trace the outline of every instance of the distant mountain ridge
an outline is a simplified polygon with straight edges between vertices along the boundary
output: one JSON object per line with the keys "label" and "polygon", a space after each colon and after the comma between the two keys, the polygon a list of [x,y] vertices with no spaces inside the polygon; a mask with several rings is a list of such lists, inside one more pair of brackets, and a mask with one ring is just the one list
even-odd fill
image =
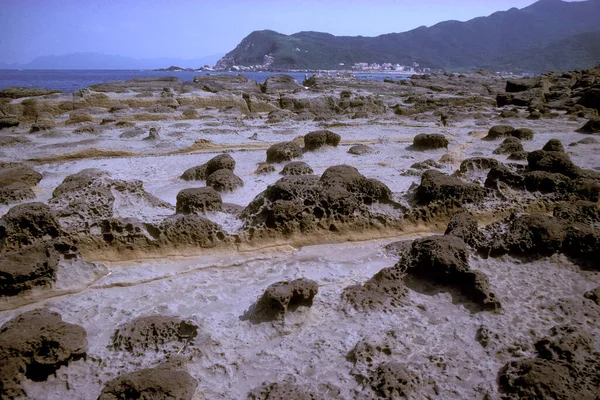
{"label": "distant mountain ridge", "polygon": [[130,57],[89,52],[87,53],[73,53],[55,56],[57,55],[39,57],[26,64],[0,64],[0,68],[23,69],[148,69],[163,68],[172,65],[176,65],[186,68],[199,68],[205,65],[214,65],[221,55],[214,55],[189,60],[172,58],[137,59]]}
{"label": "distant mountain ridge", "polygon": [[[520,68],[519,60],[509,60],[512,55],[538,52],[564,41],[573,47],[573,41],[581,34],[600,31],[600,0],[591,0],[575,2],[566,2],[559,0],[542,0],[522,9],[513,8],[463,22],[455,21],[445,21],[429,27],[423,26],[407,32],[386,34],[375,37],[361,37],[338,36],[317,32],[303,32],[287,35],[268,30],[252,32],[233,50],[216,63],[218,67],[229,68],[235,65],[255,65],[268,64],[272,68],[340,69],[340,64],[348,66],[358,62],[377,63],[398,63],[408,65],[416,62],[425,67],[447,69],[474,69],[482,67],[494,68],[506,66],[508,61],[515,68]],[[591,42],[587,49],[593,53],[585,56],[597,59],[589,67],[598,63],[600,56]],[[552,69],[552,63],[536,63],[537,72]],[[572,60],[574,66],[578,66],[579,60]],[[528,65],[528,60],[523,59],[523,66]],[[560,63],[567,68],[571,68],[568,64]]]}

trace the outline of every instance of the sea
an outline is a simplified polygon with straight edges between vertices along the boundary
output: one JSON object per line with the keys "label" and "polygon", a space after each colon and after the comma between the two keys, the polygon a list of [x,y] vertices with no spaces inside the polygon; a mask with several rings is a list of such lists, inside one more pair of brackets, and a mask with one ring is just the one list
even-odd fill
{"label": "sea", "polygon": [[[178,71],[130,70],[0,70],[0,90],[10,87],[35,87],[50,90],[58,90],[69,93],[95,84],[114,81],[125,81],[136,78],[176,76],[181,82],[192,81],[195,76],[222,74],[230,74],[235,75],[239,74],[262,83],[271,75],[284,73],[293,77],[300,83],[307,77],[311,76],[314,72],[212,72],[204,71],[200,72]],[[352,75],[360,79],[373,80],[382,80],[388,77],[395,79],[406,79],[410,76],[406,74],[384,73],[353,73]]]}

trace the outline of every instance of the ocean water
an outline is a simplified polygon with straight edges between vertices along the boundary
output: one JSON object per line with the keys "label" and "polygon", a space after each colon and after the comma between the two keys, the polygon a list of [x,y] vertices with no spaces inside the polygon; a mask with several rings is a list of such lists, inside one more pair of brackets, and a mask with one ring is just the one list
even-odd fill
{"label": "ocean water", "polygon": [[[64,92],[72,92],[95,84],[113,81],[124,81],[136,78],[175,76],[181,81],[192,81],[195,76],[211,74],[216,74],[216,72],[189,72],[185,71],[175,72],[168,72],[148,70],[0,70],[0,90],[9,87],[37,87],[52,90],[60,90]],[[399,74],[372,74],[358,73],[353,75],[361,79],[382,80],[386,77],[391,77],[395,79],[406,79],[407,75]],[[245,72],[241,74],[262,83],[271,75],[282,72]],[[285,72],[285,74],[292,76],[299,82],[303,81],[306,76],[310,76],[310,73],[298,72]],[[233,72],[218,72],[228,74],[238,74]]]}

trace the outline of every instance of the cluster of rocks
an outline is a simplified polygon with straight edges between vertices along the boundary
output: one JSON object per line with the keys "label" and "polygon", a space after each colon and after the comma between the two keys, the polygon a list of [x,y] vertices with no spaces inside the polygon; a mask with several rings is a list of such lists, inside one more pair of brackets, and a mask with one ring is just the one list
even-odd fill
{"label": "cluster of rocks", "polygon": [[244,185],[243,179],[234,174],[236,162],[229,154],[225,153],[212,158],[204,164],[188,169],[182,174],[180,178],[187,181],[205,180],[208,187],[211,187],[215,190],[220,192],[227,191],[232,191]]}

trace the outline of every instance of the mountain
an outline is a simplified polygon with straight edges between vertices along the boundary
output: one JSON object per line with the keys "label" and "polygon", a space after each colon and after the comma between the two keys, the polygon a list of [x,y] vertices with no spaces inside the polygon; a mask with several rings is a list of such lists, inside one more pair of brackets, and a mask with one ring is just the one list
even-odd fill
{"label": "mountain", "polygon": [[[303,32],[287,35],[268,30],[251,32],[234,50],[226,54],[216,65],[228,69],[234,65],[268,65],[272,68],[307,68],[336,69],[342,63],[347,66],[358,62],[411,64],[415,61],[424,67],[447,69],[475,69],[483,66],[494,67],[503,65],[502,58],[526,51],[538,51],[555,46],[560,42],[584,33],[599,31],[600,9],[600,0],[591,0],[575,2],[566,2],[559,0],[542,0],[522,9],[514,8],[464,22],[447,21],[428,27],[423,26],[407,32],[386,34],[375,37],[361,37],[338,36],[317,32]],[[551,65],[541,62],[540,70],[550,69]]]}
{"label": "mountain", "polygon": [[201,58],[186,60],[182,59],[170,58],[138,59],[117,55],[111,55],[96,53],[70,53],[72,54],[46,56],[37,58],[26,64],[0,65],[0,68],[41,69],[148,69],[163,68],[170,65],[178,65],[185,68],[198,68],[207,65],[212,65],[218,60],[221,55],[208,56]]}

